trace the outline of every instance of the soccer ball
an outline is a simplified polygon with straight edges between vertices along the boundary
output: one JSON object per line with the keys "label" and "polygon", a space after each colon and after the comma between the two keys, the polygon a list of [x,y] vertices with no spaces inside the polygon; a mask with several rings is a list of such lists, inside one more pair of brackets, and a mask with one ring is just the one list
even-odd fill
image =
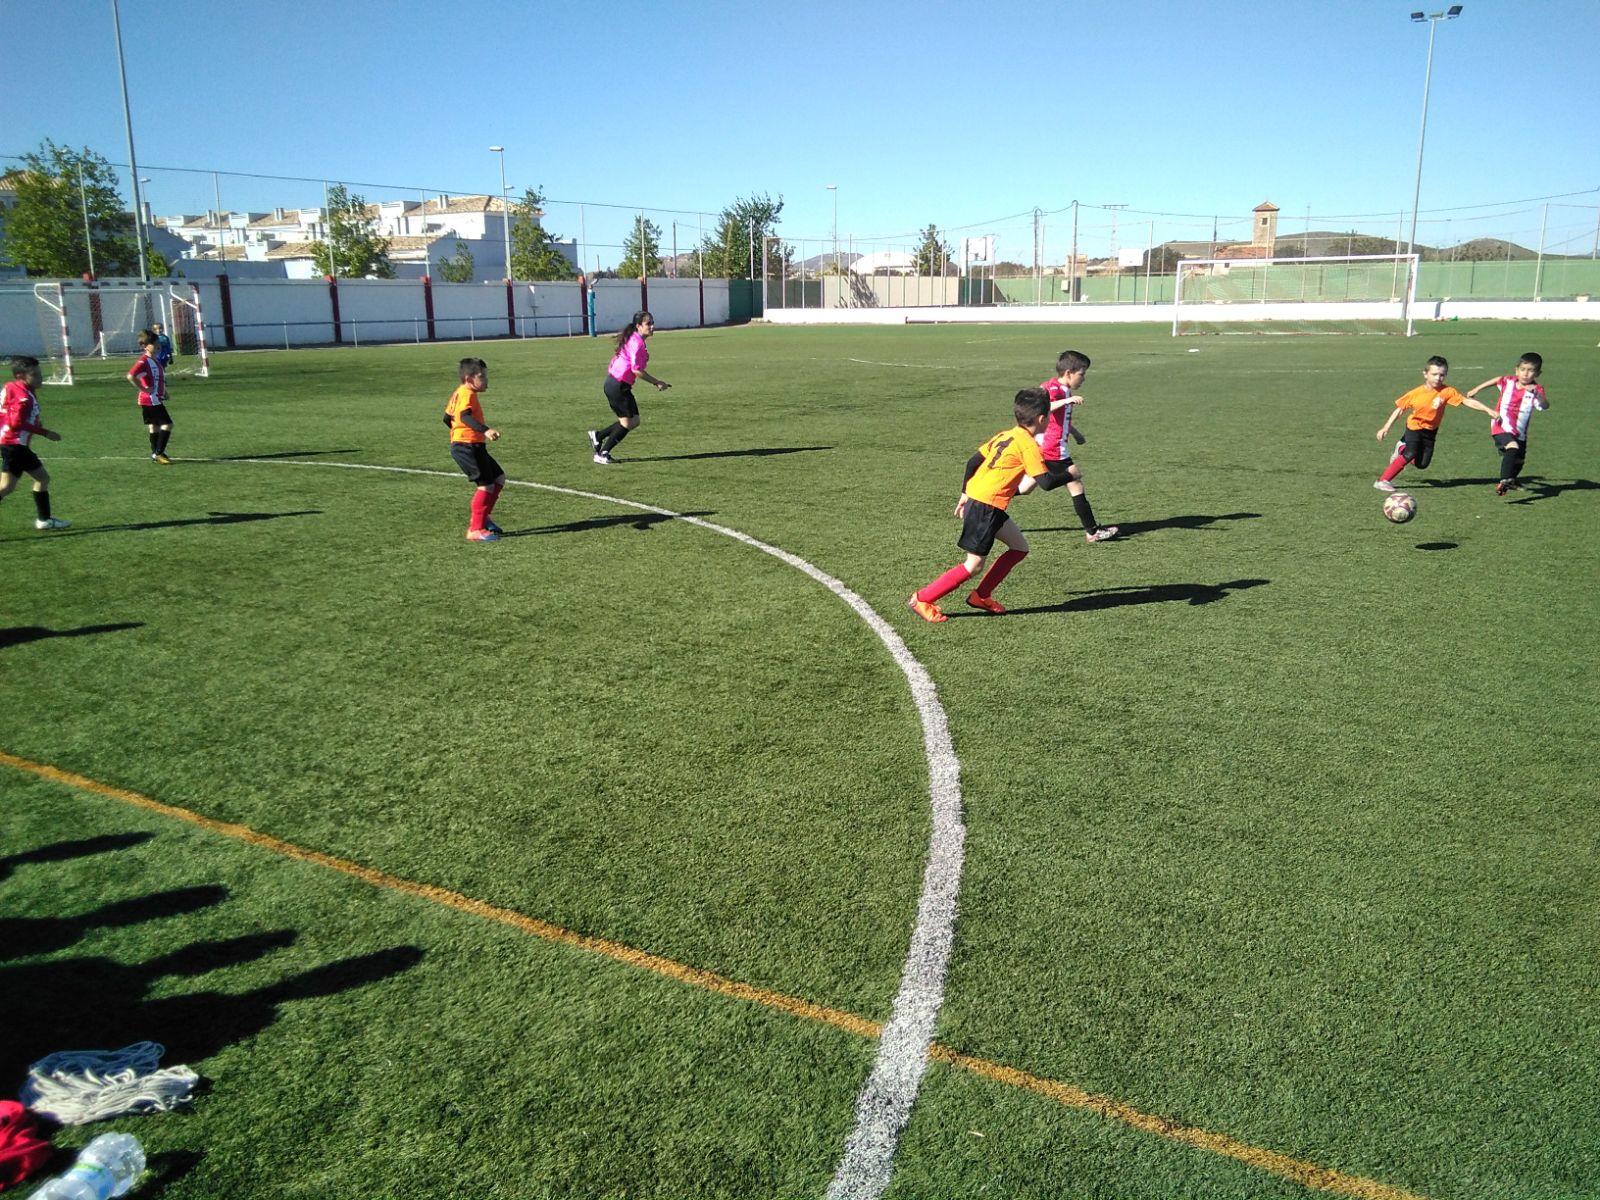
{"label": "soccer ball", "polygon": [[1411,520],[1415,515],[1417,508],[1416,500],[1409,493],[1397,491],[1390,494],[1385,498],[1382,508],[1383,514],[1388,521],[1398,524],[1402,524]]}

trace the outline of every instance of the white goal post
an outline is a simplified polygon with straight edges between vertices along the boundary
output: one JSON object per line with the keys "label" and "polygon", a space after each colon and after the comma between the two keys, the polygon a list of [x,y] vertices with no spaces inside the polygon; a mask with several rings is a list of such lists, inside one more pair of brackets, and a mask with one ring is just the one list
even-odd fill
{"label": "white goal post", "polygon": [[1420,256],[1414,253],[1290,258],[1180,259],[1174,284],[1173,335],[1230,332],[1268,333],[1371,332],[1414,333],[1414,313]]}
{"label": "white goal post", "polygon": [[175,361],[169,369],[172,373],[209,377],[209,355],[199,286],[191,283],[122,284],[44,282],[33,285],[41,346],[44,383],[55,385],[72,385],[84,358],[133,358],[139,353],[138,338],[140,332],[160,322],[174,345]]}

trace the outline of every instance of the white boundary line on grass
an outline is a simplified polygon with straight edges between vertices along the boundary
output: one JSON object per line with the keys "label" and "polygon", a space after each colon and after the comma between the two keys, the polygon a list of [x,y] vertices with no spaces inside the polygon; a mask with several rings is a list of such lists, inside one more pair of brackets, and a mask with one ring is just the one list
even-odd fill
{"label": "white boundary line on grass", "polygon": [[[965,829],[961,809],[959,766],[934,682],[891,625],[846,585],[798,556],[736,530],[664,508],[599,493],[542,483],[507,479],[508,484],[612,504],[669,517],[739,541],[801,571],[843,600],[879,638],[907,678],[923,731],[932,815],[932,831],[917,913],[899,988],[880,1038],[878,1056],[856,1103],[855,1123],[826,1194],[829,1200],[875,1200],[890,1184],[898,1141],[919,1091],[943,998],[945,977],[951,953],[964,855]],[[308,462],[303,460],[232,458],[201,461],[361,470],[459,479],[456,472],[342,462]]]}

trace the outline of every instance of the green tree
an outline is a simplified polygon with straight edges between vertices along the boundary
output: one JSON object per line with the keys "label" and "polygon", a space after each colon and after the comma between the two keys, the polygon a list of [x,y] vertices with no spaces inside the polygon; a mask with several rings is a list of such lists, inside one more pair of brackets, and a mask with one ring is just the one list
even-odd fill
{"label": "green tree", "polygon": [[660,255],[660,228],[646,218],[640,216],[635,218],[623,246],[624,256],[617,268],[617,276],[624,278],[653,277],[660,274],[662,263]]}
{"label": "green tree", "polygon": [[86,213],[95,273],[104,276],[137,274],[138,255],[133,233],[133,219],[117,191],[115,174],[108,161],[86,148],[76,150],[45,140],[39,149],[23,156],[23,168],[6,173],[15,190],[16,203],[6,214],[0,230],[0,257],[24,269],[29,275],[62,278],[78,277],[90,271],[90,252],[84,236]]}
{"label": "green tree", "polygon": [[763,195],[738,199],[720,213],[715,228],[702,241],[702,268],[705,275],[712,278],[747,279],[752,277],[752,260],[757,274],[761,271],[762,247],[766,243],[766,259],[770,270],[782,270],[772,264],[795,258],[793,248],[780,242],[766,242],[775,236],[784,202]]}
{"label": "green tree", "polygon": [[514,278],[527,281],[564,280],[574,278],[575,272],[567,257],[552,245],[553,237],[542,225],[544,197],[539,190],[531,188],[510,208],[511,228],[511,268]]}
{"label": "green tree", "polygon": [[389,239],[377,235],[377,219],[368,213],[367,206],[362,196],[350,194],[341,183],[329,188],[327,221],[328,239],[312,243],[313,260],[318,274],[352,278],[394,278],[394,269],[388,257]]}
{"label": "green tree", "polygon": [[921,233],[922,241],[915,252],[914,259],[915,272],[919,275],[948,275],[956,273],[958,267],[953,261],[953,252],[949,244],[940,239],[937,228],[931,224]]}
{"label": "green tree", "polygon": [[456,258],[453,260],[447,257],[441,258],[437,261],[437,270],[442,281],[453,283],[469,283],[475,279],[475,259],[466,245],[458,239],[456,245]]}

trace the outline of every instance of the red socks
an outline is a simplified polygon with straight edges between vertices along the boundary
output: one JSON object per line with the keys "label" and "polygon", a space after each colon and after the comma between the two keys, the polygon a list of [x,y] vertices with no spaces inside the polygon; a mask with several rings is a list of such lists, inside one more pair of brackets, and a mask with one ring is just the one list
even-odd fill
{"label": "red socks", "polygon": [[995,587],[999,585],[1016,565],[1026,556],[1027,552],[1009,549],[997,559],[984,576],[979,585],[975,590],[978,595],[988,597]]}
{"label": "red socks", "polygon": [[971,573],[963,563],[952,568],[916,593],[915,598],[924,602],[933,603],[957,588],[971,577]]}
{"label": "red socks", "polygon": [[471,515],[469,530],[476,531],[484,529],[486,520],[493,505],[493,493],[491,489],[480,489],[474,492],[471,504]]}
{"label": "red socks", "polygon": [[1380,478],[1385,482],[1391,482],[1400,472],[1405,467],[1407,460],[1400,456],[1396,456],[1391,462]]}
{"label": "red socks", "polygon": [[498,484],[488,490],[488,500],[484,512],[485,520],[491,515],[496,504],[503,490],[504,484]]}

